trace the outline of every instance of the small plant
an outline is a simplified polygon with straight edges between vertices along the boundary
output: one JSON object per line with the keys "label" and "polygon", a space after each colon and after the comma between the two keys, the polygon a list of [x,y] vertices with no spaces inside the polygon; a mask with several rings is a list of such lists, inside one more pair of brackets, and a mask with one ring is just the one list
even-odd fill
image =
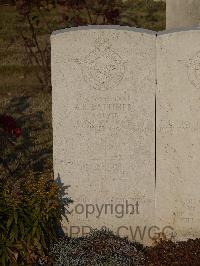
{"label": "small plant", "polygon": [[63,201],[63,195],[60,194],[60,191],[66,195],[65,187],[62,185],[58,185],[49,174],[42,174],[44,175],[36,179],[34,175],[25,177],[20,177],[17,181],[1,179],[2,184],[0,192],[0,261],[0,265],[28,265],[35,262],[40,258],[48,255],[48,248],[51,243],[57,239],[57,227],[60,225],[64,211],[68,205],[72,202],[70,198],[65,197]]}

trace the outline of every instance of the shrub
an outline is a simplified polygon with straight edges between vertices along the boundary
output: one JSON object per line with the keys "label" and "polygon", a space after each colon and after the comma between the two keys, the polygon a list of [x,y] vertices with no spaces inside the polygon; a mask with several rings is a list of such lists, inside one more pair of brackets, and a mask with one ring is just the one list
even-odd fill
{"label": "shrub", "polygon": [[66,208],[71,201],[69,197],[64,197],[67,188],[58,180],[54,181],[52,177],[49,177],[50,173],[46,173],[36,179],[33,173],[25,178],[21,176],[17,181],[9,180],[2,177],[0,179],[2,185],[0,191],[0,265],[30,265],[40,258],[45,258],[48,254],[48,248],[51,243],[57,239],[57,227],[60,225],[63,214],[66,218]]}

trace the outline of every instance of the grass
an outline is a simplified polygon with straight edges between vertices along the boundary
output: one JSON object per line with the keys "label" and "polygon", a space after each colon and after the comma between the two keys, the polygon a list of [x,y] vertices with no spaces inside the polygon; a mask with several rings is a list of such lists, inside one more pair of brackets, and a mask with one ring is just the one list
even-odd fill
{"label": "grass", "polygon": [[[7,153],[4,154],[4,158],[9,164],[12,170],[17,174],[23,174],[24,170],[28,167],[30,171],[45,171],[45,169],[52,169],[52,152],[51,99],[51,94],[44,91],[41,86],[34,73],[35,68],[39,67],[29,65],[25,55],[23,43],[19,37],[18,31],[21,25],[17,18],[15,7],[11,6],[4,6],[0,8],[0,113],[5,113],[11,115],[16,119],[19,126],[22,127],[22,136],[16,144],[15,149],[8,149]],[[41,38],[48,38],[48,36],[41,33]],[[0,167],[1,174],[5,170]],[[26,29],[25,25],[22,29]]]}
{"label": "grass", "polygon": [[20,65],[1,65],[0,68],[0,75],[9,75],[14,74],[12,75],[19,74],[17,75],[26,74],[31,74],[31,73],[34,69],[38,69],[38,66]]}
{"label": "grass", "polygon": [[7,40],[11,37],[16,35],[16,32],[14,27],[16,24],[16,11],[14,7],[12,6],[2,6],[4,7],[0,7],[0,38],[4,40]]}

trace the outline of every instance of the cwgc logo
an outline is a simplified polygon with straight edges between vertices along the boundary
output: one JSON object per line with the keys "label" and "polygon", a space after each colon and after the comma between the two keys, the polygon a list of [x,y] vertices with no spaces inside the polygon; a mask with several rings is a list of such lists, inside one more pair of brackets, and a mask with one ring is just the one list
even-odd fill
{"label": "cwgc logo", "polygon": [[109,40],[102,35],[102,36],[97,39],[95,43],[95,49],[89,53],[86,57],[82,58],[77,58],[73,60],[75,62],[79,64],[81,68],[82,74],[84,79],[92,88],[97,90],[104,91],[115,87],[119,85],[123,78],[125,70],[124,62],[118,53],[111,48],[111,44],[109,44]]}

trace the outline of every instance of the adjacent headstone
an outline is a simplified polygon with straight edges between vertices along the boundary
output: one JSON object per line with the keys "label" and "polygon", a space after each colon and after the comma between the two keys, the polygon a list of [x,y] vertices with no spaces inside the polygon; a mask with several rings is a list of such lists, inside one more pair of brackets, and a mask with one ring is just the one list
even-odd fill
{"label": "adjacent headstone", "polygon": [[200,26],[200,0],[166,0],[166,28],[169,29],[183,28],[185,27]]}
{"label": "adjacent headstone", "polygon": [[200,30],[190,30],[167,34],[160,34],[157,39],[157,77],[158,81],[157,100],[157,170],[156,193],[156,209],[157,225],[163,226],[170,225],[174,230],[175,233],[174,240],[185,240],[189,238],[196,238],[200,237],[200,45]]}
{"label": "adjacent headstone", "polygon": [[52,77],[53,93],[54,167],[55,178],[59,174],[66,185],[71,185],[69,193],[73,200],[72,213],[69,217],[69,223],[64,223],[64,228],[69,235],[82,235],[88,231],[89,227],[98,228],[105,226],[111,229],[120,235],[127,236],[131,239],[146,243],[150,242],[150,236],[155,216],[155,114],[156,67],[156,33],[132,30],[128,27],[98,27],[83,27],[55,32],[51,37],[52,49]]}

